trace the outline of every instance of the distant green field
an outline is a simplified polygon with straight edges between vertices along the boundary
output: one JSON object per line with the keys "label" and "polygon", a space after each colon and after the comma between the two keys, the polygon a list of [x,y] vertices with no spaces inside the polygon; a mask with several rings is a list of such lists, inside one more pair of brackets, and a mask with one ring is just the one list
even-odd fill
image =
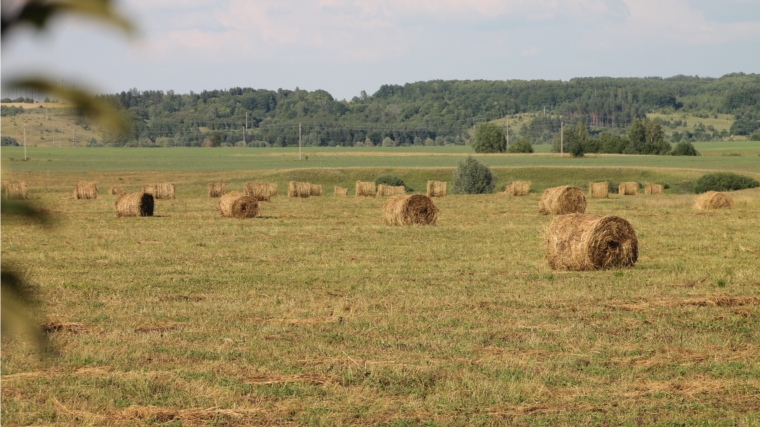
{"label": "distant green field", "polygon": [[[609,155],[591,155],[578,159],[550,154],[519,155],[503,154],[477,155],[466,146],[440,147],[351,148],[342,147],[334,148],[311,147],[303,149],[303,160],[298,160],[298,148],[276,148],[262,149],[240,148],[55,148],[28,148],[29,161],[23,161],[23,148],[2,148],[3,172],[64,173],[91,173],[115,171],[180,171],[213,172],[224,171],[323,168],[428,168],[455,167],[464,156],[473,155],[492,167],[559,167],[582,168],[651,168],[710,170],[724,170],[760,174],[760,159],[757,155],[723,156],[719,153],[729,153],[739,150],[745,153],[760,153],[760,142],[698,143],[697,148],[709,155],[696,157]],[[729,144],[723,152],[720,144]],[[536,148],[548,149],[547,144]]]}

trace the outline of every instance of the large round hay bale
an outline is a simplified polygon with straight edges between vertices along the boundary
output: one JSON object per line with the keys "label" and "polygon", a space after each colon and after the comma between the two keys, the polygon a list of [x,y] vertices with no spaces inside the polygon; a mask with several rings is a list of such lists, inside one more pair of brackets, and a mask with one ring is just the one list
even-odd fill
{"label": "large round hay bale", "polygon": [[135,193],[130,193],[122,194],[115,200],[115,207],[118,218],[119,217],[153,216],[154,208],[154,198],[151,194],[139,192]]}
{"label": "large round hay bale", "polygon": [[529,181],[513,181],[509,187],[505,188],[505,193],[508,189],[511,195],[516,196],[528,196],[530,192],[531,184],[533,184]]}
{"label": "large round hay bale", "polygon": [[274,194],[276,194],[276,184],[273,184],[261,182],[253,182],[245,184],[245,194],[256,199],[258,201],[264,201],[269,202]]}
{"label": "large round hay bale", "polygon": [[726,208],[730,209],[734,208],[734,201],[730,196],[722,192],[709,191],[699,195],[695,203],[695,209],[703,210],[716,209],[722,209]]}
{"label": "large round hay bale", "polygon": [[619,184],[618,191],[620,195],[638,195],[638,191],[639,187],[637,182],[623,182]]}
{"label": "large round hay bale", "polygon": [[246,195],[240,192],[230,192],[221,197],[218,204],[218,209],[223,217],[238,218],[252,218],[257,216],[259,212],[258,201],[254,198]]}
{"label": "large round hay bale", "polygon": [[148,184],[143,186],[143,192],[153,195],[155,199],[175,199],[175,184],[171,183],[165,183],[163,184]]}
{"label": "large round hay bale", "polygon": [[636,263],[638,256],[638,242],[635,231],[631,224],[624,219],[616,216],[598,216],[579,214],[560,215],[554,219],[547,230],[545,240],[545,258],[552,269],[581,271],[594,270],[632,266]]}
{"label": "large round hay bale", "polygon": [[295,198],[306,198],[310,197],[311,193],[311,184],[303,182],[290,181],[288,185],[288,197]]}
{"label": "large round hay bale", "polygon": [[116,186],[111,186],[109,191],[111,195],[118,195],[125,194],[125,192],[123,188]]}
{"label": "large round hay bale", "polygon": [[539,202],[539,212],[545,215],[561,215],[573,213],[585,213],[587,202],[582,190],[580,188],[572,186],[563,186],[546,189]]}
{"label": "large round hay bale", "polygon": [[3,185],[3,192],[4,196],[8,199],[28,199],[28,195],[27,186],[26,182],[12,182]]}
{"label": "large round hay bale", "polygon": [[385,203],[383,211],[383,216],[384,220],[387,225],[410,225],[414,224],[425,225],[435,225],[437,218],[438,210],[429,197],[417,194],[418,195],[402,195],[394,196]]}
{"label": "large round hay bale", "polygon": [[375,197],[377,193],[376,182],[368,182],[356,181],[355,186],[355,196],[358,197],[360,196],[365,197]]}
{"label": "large round hay bale", "polygon": [[609,190],[609,182],[594,182],[589,184],[589,191],[590,197],[595,198],[608,198]]}
{"label": "large round hay bale", "polygon": [[227,187],[226,183],[220,182],[214,183],[208,183],[208,197],[213,198],[218,198],[222,196],[227,193]]}
{"label": "large round hay bale", "polygon": [[97,199],[97,182],[89,182],[81,181],[75,184],[74,193],[74,199]]}
{"label": "large round hay bale", "polygon": [[406,195],[405,186],[392,186],[381,184],[377,186],[377,196],[387,196]]}
{"label": "large round hay bale", "polygon": [[648,183],[646,184],[645,185],[645,195],[652,195],[663,194],[664,190],[664,186],[659,184],[652,184]]}
{"label": "large round hay bale", "polygon": [[340,196],[344,197],[348,195],[347,194],[348,189],[343,187],[337,186],[335,186],[334,189],[334,195],[336,196]]}
{"label": "large round hay bale", "polygon": [[310,184],[310,196],[322,196],[322,185]]}
{"label": "large round hay bale", "polygon": [[428,197],[447,197],[447,182],[428,180],[427,183],[427,187],[426,192]]}

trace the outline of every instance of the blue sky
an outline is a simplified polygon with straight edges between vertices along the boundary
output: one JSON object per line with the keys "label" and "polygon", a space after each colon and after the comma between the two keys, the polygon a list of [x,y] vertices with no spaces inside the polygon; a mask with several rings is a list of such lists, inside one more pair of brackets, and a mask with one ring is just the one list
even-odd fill
{"label": "blue sky", "polygon": [[27,30],[8,35],[2,43],[2,81],[33,71],[57,76],[101,92],[115,92],[132,88],[184,92],[233,87],[325,89],[339,99],[357,96],[362,89],[372,94],[382,84],[437,79],[563,79],[592,76],[669,76],[681,74],[717,77],[730,72],[760,73],[760,0],[489,0],[227,0],[212,2],[193,0],[121,0],[118,7],[137,24],[138,34],[130,37],[83,20],[69,18],[58,21],[40,36]]}

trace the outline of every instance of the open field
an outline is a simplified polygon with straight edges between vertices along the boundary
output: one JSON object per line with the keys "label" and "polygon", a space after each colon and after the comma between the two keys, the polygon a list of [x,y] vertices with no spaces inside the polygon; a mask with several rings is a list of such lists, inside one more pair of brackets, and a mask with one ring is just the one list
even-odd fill
{"label": "open field", "polygon": [[[308,161],[298,162],[291,149],[30,149],[31,162],[18,161],[19,149],[2,149],[4,180],[27,180],[31,202],[48,210],[54,226],[47,229],[3,217],[2,254],[4,264],[24,273],[39,299],[40,323],[47,323],[58,355],[42,360],[20,336],[2,335],[2,419],[4,425],[501,425],[760,425],[760,189],[734,192],[735,210],[699,213],[692,208],[696,195],[683,193],[706,170],[740,170],[759,178],[760,157],[705,156],[697,158],[625,156],[573,159],[548,156],[480,156],[484,162],[503,163],[494,169],[501,185],[515,179],[533,180],[533,192],[525,198],[501,195],[455,196],[434,200],[441,213],[436,227],[389,227],[382,224],[382,199],[353,198],[353,182],[394,172],[420,192],[428,179],[450,180],[453,165],[467,153],[467,146],[405,149],[310,149]],[[537,214],[542,189],[563,184],[584,185],[602,180],[670,183],[669,195],[589,199],[588,214],[624,216],[637,229],[640,261],[631,269],[594,272],[553,272],[543,260],[542,235],[552,218]],[[280,195],[261,205],[261,219],[221,219],[206,191],[207,182],[223,181],[239,192],[246,181],[278,182]],[[156,217],[116,219],[108,187],[115,184],[133,192],[150,182],[176,182],[177,199],[156,201]],[[325,196],[299,200],[284,197],[288,180],[310,181],[325,186]],[[73,184],[80,180],[98,180],[100,192],[97,200],[73,200]],[[333,184],[351,188],[347,199],[332,196]]]}
{"label": "open field", "polygon": [[49,108],[40,108],[42,104],[16,104],[1,104],[5,106],[22,106],[26,111],[22,114],[11,116],[2,116],[1,121],[2,135],[15,138],[19,144],[23,146],[24,124],[26,127],[27,147],[60,147],[85,146],[93,137],[98,141],[102,141],[102,134],[97,125],[85,118],[78,118],[67,105],[51,103],[45,105]]}
{"label": "open field", "polygon": [[[720,131],[724,130],[728,131],[735,120],[734,115],[724,114],[719,114],[711,115],[706,118],[702,118],[686,113],[658,114],[660,113],[648,113],[646,118],[653,119],[659,119],[666,122],[680,120],[687,124],[671,128],[665,125],[662,130],[665,131],[666,135],[670,135],[675,132],[694,131],[695,127],[701,123],[706,127],[713,126],[715,130]],[[745,139],[747,138],[737,136],[733,139]]]}

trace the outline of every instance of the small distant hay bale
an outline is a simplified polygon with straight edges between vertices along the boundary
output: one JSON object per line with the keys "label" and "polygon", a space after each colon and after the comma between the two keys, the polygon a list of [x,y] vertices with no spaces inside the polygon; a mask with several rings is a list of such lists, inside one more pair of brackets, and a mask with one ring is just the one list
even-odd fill
{"label": "small distant hay bale", "polygon": [[97,182],[88,182],[80,181],[75,185],[74,192],[74,199],[97,199]]}
{"label": "small distant hay bale", "polygon": [[310,184],[310,196],[322,196],[322,185]]}
{"label": "small distant hay bale", "polygon": [[506,185],[505,186],[503,194],[506,195],[511,195],[512,193],[512,183],[510,183]]}
{"label": "small distant hay bale", "polygon": [[422,225],[436,225],[438,210],[429,197],[418,194],[415,195],[398,195],[393,197],[386,202],[383,209],[383,217],[386,225],[411,225],[415,224]]}
{"label": "small distant hay bale", "polygon": [[589,183],[589,189],[590,197],[595,198],[608,198],[609,188],[609,182],[595,182],[593,183]]}
{"label": "small distant hay bale", "polygon": [[405,186],[391,186],[380,184],[377,188],[377,196],[389,196],[406,195]]}
{"label": "small distant hay bale", "polygon": [[288,197],[295,198],[306,198],[310,197],[311,193],[311,184],[303,182],[290,181],[288,185]]}
{"label": "small distant hay bale", "polygon": [[208,197],[213,198],[217,198],[222,196],[227,193],[227,187],[226,183],[220,182],[215,183],[208,183]]}
{"label": "small distant hay bale", "polygon": [[344,197],[347,196],[348,188],[341,187],[339,186],[335,186],[334,189],[334,195],[336,196],[340,196]]}
{"label": "small distant hay bale", "polygon": [[362,196],[363,197],[375,197],[377,193],[376,182],[368,182],[356,181],[355,188],[355,196],[358,197]]}
{"label": "small distant hay bale", "polygon": [[622,182],[619,186],[619,194],[622,195],[638,195],[638,183],[636,182]]}
{"label": "small distant hay bale", "polygon": [[254,182],[252,183],[247,183],[245,186],[245,194],[256,199],[258,201],[264,201],[269,202],[272,196],[276,194],[276,190],[277,188],[276,184],[265,183],[261,182]]}
{"label": "small distant hay bale", "polygon": [[111,195],[118,195],[125,194],[125,192],[123,188],[116,186],[111,186],[109,191]]}
{"label": "small distant hay bale", "polygon": [[6,199],[28,199],[28,193],[27,186],[26,182],[12,182],[7,184],[3,185],[3,193]]}
{"label": "small distant hay bale", "polygon": [[709,191],[698,196],[694,207],[699,210],[722,209],[726,208],[729,209],[734,209],[734,201],[730,196],[722,192]]}
{"label": "small distant hay bale", "polygon": [[165,183],[163,184],[148,184],[143,186],[143,192],[153,195],[155,199],[175,199],[175,184],[171,183]]}
{"label": "small distant hay bale", "polygon": [[647,183],[646,185],[645,183],[645,195],[652,195],[663,194],[664,190],[664,186],[663,185],[655,184],[651,184]]}
{"label": "small distant hay bale", "polygon": [[240,192],[229,192],[220,198],[217,208],[223,217],[234,218],[252,218],[258,216],[259,210],[258,201],[252,197]]}
{"label": "small distant hay bale", "polygon": [[513,196],[528,196],[530,192],[531,185],[531,181],[513,181],[509,187],[509,193]]}
{"label": "small distant hay bale", "polygon": [[545,258],[552,269],[561,270],[584,271],[634,266],[638,257],[638,240],[634,229],[630,223],[624,219],[616,216],[598,216],[579,214],[570,214],[556,217],[548,227],[545,238]]}
{"label": "small distant hay bale", "polygon": [[428,197],[447,197],[447,182],[427,180],[427,185],[427,193],[426,191]]}
{"label": "small distant hay bale", "polygon": [[117,217],[122,217],[153,216],[154,208],[154,199],[153,195],[146,193],[139,192],[135,193],[130,193],[122,194],[115,200],[115,206]]}
{"label": "small distant hay bale", "polygon": [[580,188],[572,186],[562,186],[546,189],[539,202],[539,212],[545,215],[562,215],[574,213],[585,214],[587,202],[582,190]]}

